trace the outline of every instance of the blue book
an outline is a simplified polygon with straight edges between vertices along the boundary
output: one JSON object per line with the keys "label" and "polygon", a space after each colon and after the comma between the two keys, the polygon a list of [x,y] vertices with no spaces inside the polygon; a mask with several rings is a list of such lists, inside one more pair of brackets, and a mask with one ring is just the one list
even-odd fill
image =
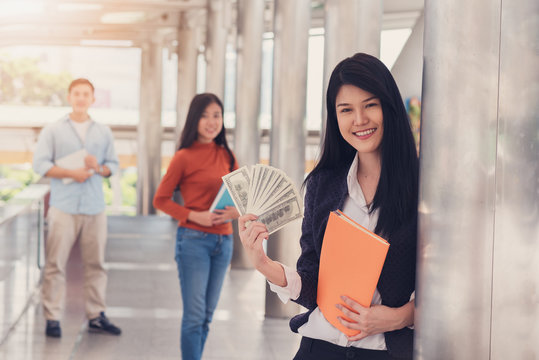
{"label": "blue book", "polygon": [[235,207],[235,205],[225,185],[223,184],[222,184],[219,191],[214,200],[209,210],[211,212],[212,212],[217,209],[219,210],[223,210],[227,206],[231,206]]}

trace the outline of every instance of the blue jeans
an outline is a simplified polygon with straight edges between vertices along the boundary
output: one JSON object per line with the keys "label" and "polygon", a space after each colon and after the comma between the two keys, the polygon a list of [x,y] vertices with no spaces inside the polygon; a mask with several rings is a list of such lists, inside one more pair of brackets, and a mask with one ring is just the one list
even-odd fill
{"label": "blue jeans", "polygon": [[201,359],[211,320],[218,301],[226,272],[231,260],[233,248],[233,242],[232,235],[220,235],[207,233],[183,227],[178,227],[175,256],[178,268],[183,306],[183,313],[181,329],[181,351],[183,360],[197,360]]}

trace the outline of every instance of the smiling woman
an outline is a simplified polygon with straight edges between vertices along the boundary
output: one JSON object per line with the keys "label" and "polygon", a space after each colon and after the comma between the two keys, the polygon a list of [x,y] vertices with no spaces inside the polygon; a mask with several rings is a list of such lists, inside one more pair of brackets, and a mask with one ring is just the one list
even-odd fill
{"label": "smiling woman", "polygon": [[[412,359],[413,340],[414,307],[418,163],[412,135],[401,96],[392,75],[381,61],[367,54],[359,53],[340,62],[333,71],[328,85],[326,130],[320,160],[306,180],[305,211],[300,242],[302,251],[294,270],[269,258],[263,250],[263,239],[268,236],[266,227],[252,213],[240,217],[238,225],[242,243],[255,268],[269,279],[271,288],[283,302],[291,300],[307,308],[308,312],[297,315],[290,322],[291,329],[303,336],[300,348],[293,360],[334,360],[352,357],[389,360],[397,358]],[[391,244],[370,307],[363,307],[343,291],[340,303],[334,305],[343,313],[338,319],[344,327],[354,330],[357,335],[348,336],[329,323],[317,304],[319,267],[326,226],[330,212],[339,208],[356,222],[386,239]],[[352,283],[358,279],[340,279]]]}
{"label": "smiling woman", "polygon": [[[178,220],[175,258],[177,263],[183,304],[183,315],[181,329],[181,344],[182,360],[197,360],[201,358],[209,328],[219,298],[224,277],[231,260],[233,243],[231,220],[240,216],[235,207],[228,206],[223,210],[208,211],[222,184],[221,177],[238,168],[235,158],[228,146],[223,121],[223,104],[215,94],[206,93],[196,95],[191,102],[182,134],[179,149],[175,154],[164,177],[161,181],[154,198],[154,206]],[[185,205],[179,205],[171,199],[177,188],[181,193]]]}

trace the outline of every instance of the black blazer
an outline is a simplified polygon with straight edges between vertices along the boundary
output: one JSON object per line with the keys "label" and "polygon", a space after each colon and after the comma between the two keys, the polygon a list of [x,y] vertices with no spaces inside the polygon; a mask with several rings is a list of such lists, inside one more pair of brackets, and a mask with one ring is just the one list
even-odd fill
{"label": "black blazer", "polygon": [[[316,307],[317,289],[319,264],[323,238],[330,211],[341,209],[348,194],[347,176],[349,167],[332,170],[323,170],[309,179],[305,197],[305,209],[300,242],[302,251],[297,263],[297,270],[302,280],[301,293],[296,302],[310,310],[292,318],[289,325],[293,332],[297,332],[298,328],[307,322],[309,316]],[[394,307],[400,307],[408,302],[412,293],[415,289],[416,241],[416,216],[414,221],[402,227],[401,231],[390,239],[386,239],[390,244],[389,249],[377,287],[381,295],[383,305]],[[384,333],[388,351],[392,356],[405,359],[413,357],[413,329],[406,328],[395,331]]]}

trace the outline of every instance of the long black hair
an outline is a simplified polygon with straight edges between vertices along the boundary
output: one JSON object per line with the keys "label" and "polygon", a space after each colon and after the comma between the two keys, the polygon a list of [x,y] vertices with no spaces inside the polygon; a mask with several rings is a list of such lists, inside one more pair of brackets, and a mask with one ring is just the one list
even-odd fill
{"label": "long black hair", "polygon": [[[197,140],[198,134],[198,125],[204,111],[210,104],[215,103],[220,107],[222,116],[224,117],[224,110],[222,102],[215,94],[209,93],[201,93],[203,94],[198,94],[192,99],[187,116],[185,125],[180,138],[180,142],[178,150],[189,147]],[[235,164],[235,159],[227,143],[224,122],[221,130],[213,141],[217,144],[224,147],[229,155],[230,159],[230,165],[229,170],[232,171]]]}
{"label": "long black hair", "polygon": [[379,181],[370,211],[372,212],[379,208],[379,217],[375,232],[389,239],[397,233],[415,223],[417,215],[418,179],[418,161],[415,144],[405,108],[398,88],[390,72],[380,60],[368,54],[359,53],[345,59],[338,64],[332,73],[329,81],[326,98],[327,104],[327,118],[326,129],[319,161],[304,183],[306,185],[310,177],[325,169],[336,169],[350,166],[357,150],[345,141],[339,130],[336,109],[336,97],[342,85],[353,85],[373,94],[380,99],[383,113],[383,138],[381,144],[381,172]]}

